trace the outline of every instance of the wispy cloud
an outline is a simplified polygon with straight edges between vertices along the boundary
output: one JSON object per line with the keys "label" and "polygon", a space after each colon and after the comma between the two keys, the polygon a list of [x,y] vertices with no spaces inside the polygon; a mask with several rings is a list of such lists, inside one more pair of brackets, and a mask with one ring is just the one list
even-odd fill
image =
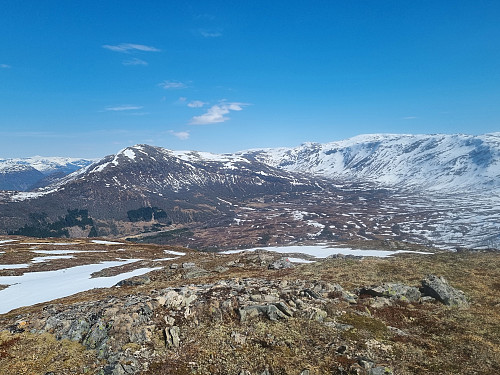
{"label": "wispy cloud", "polygon": [[138,51],[145,52],[160,52],[161,50],[155,47],[146,45],[127,43],[120,43],[122,44],[114,45],[103,45],[102,47],[104,48],[115,52],[126,53]]}
{"label": "wispy cloud", "polygon": [[169,80],[165,80],[159,84],[159,86],[165,89],[183,89],[188,87],[189,86],[185,83],[178,81]]}
{"label": "wispy cloud", "polygon": [[147,66],[148,64],[147,62],[141,59],[137,58],[133,58],[133,59],[126,60],[122,62],[123,65],[128,66]]}
{"label": "wispy cloud", "polygon": [[189,124],[198,125],[202,125],[218,123],[227,121],[230,118],[225,116],[227,114],[231,111],[241,111],[245,106],[249,105],[248,103],[228,102],[223,101],[218,104],[211,107],[207,110],[207,112],[199,116],[194,116]]}
{"label": "wispy cloud", "polygon": [[207,104],[207,103],[197,100],[195,100],[188,103],[187,106],[191,108],[200,108]]}
{"label": "wispy cloud", "polygon": [[190,135],[189,131],[184,131],[176,132],[172,130],[170,130],[169,133],[181,140],[185,140],[189,139]]}
{"label": "wispy cloud", "polygon": [[413,120],[419,118],[415,116],[407,116],[405,117],[401,118],[404,120]]}
{"label": "wispy cloud", "polygon": [[200,29],[197,31],[201,34],[200,35],[206,38],[213,38],[220,37],[223,35],[221,31],[216,30],[212,30]]}
{"label": "wispy cloud", "polygon": [[143,106],[124,105],[120,105],[122,106],[107,107],[106,106],[105,111],[125,111],[138,110],[143,108]]}
{"label": "wispy cloud", "polygon": [[0,64],[0,68],[5,69],[11,68],[11,66],[7,64]]}

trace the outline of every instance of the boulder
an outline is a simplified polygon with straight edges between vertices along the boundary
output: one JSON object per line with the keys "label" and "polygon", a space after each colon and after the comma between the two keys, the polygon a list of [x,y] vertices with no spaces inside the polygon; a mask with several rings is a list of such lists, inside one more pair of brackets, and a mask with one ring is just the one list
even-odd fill
{"label": "boulder", "polygon": [[165,342],[167,347],[170,348],[178,348],[180,345],[180,340],[179,336],[180,332],[180,328],[177,326],[171,326],[173,327],[168,327],[164,329]]}
{"label": "boulder", "polygon": [[421,290],[424,295],[430,296],[436,299],[444,304],[449,306],[464,307],[468,307],[469,305],[465,295],[463,291],[456,289],[449,285],[447,281],[443,277],[439,277],[435,275],[428,275],[422,282],[422,286]]}
{"label": "boulder", "polygon": [[290,262],[288,258],[281,258],[272,263],[268,265],[268,269],[275,270],[277,270],[291,268],[294,266],[293,263]]}
{"label": "boulder", "polygon": [[287,319],[288,315],[283,312],[274,304],[268,305],[255,305],[243,307],[238,310],[240,317],[240,321],[243,322],[247,321],[247,320],[258,316],[263,315],[270,319],[270,320],[275,321],[281,319]]}
{"label": "boulder", "polygon": [[377,286],[365,287],[360,290],[360,294],[366,294],[375,297],[382,297],[389,298],[393,300],[400,300],[410,302],[417,302],[421,299],[421,294],[418,288],[409,286],[403,284],[395,283],[387,283]]}

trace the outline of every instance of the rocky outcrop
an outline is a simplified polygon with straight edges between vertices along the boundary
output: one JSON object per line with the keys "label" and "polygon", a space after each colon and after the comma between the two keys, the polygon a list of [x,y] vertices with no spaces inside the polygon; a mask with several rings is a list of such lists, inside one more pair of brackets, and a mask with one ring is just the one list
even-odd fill
{"label": "rocky outcrop", "polygon": [[468,307],[469,304],[465,295],[463,291],[456,289],[448,284],[448,283],[443,277],[439,277],[435,275],[428,275],[422,282],[421,290],[423,294],[432,297],[449,306],[464,307]]}
{"label": "rocky outcrop", "polygon": [[381,285],[369,287],[365,287],[360,290],[360,294],[364,294],[369,295],[375,297],[384,297],[389,298],[395,300],[400,300],[408,302],[417,302],[421,299],[421,294],[418,288],[397,283],[385,283]]}

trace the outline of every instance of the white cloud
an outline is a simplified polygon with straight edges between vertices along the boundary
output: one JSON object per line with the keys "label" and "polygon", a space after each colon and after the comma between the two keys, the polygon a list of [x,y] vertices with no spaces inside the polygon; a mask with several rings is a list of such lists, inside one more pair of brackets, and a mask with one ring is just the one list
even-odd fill
{"label": "white cloud", "polygon": [[219,31],[213,31],[201,29],[200,28],[199,32],[203,37],[208,38],[212,38],[221,37],[222,35],[223,34]]}
{"label": "white cloud", "polygon": [[127,53],[135,51],[150,52],[160,52],[161,50],[157,48],[150,46],[138,44],[124,43],[122,43],[118,45],[103,45],[102,47],[109,50],[116,52]]}
{"label": "white cloud", "polygon": [[187,140],[190,136],[190,135],[189,131],[184,131],[176,132],[172,130],[170,130],[169,133],[181,140]]}
{"label": "white cloud", "polygon": [[180,89],[187,88],[188,86],[188,85],[182,82],[176,81],[166,80],[159,84],[159,86],[165,89]]}
{"label": "white cloud", "polygon": [[199,108],[203,107],[207,103],[197,100],[195,100],[188,103],[187,106],[191,108]]}
{"label": "white cloud", "polygon": [[0,64],[0,68],[6,69],[11,68],[11,66],[7,64]]}
{"label": "white cloud", "polygon": [[201,125],[217,123],[224,122],[230,119],[224,116],[231,111],[240,111],[249,104],[245,103],[232,102],[230,103],[223,101],[218,104],[211,107],[207,110],[207,112],[199,116],[194,116],[189,124],[197,125]]}
{"label": "white cloud", "polygon": [[107,107],[106,106],[105,111],[123,111],[138,110],[143,108],[143,106],[124,105],[120,105],[122,106],[111,107]]}
{"label": "white cloud", "polygon": [[419,117],[411,116],[408,116],[406,117],[401,118],[404,120],[413,120],[418,118]]}
{"label": "white cloud", "polygon": [[123,65],[128,66],[139,66],[137,65],[147,66],[148,64],[147,62],[141,59],[137,58],[133,58],[133,59],[126,60],[122,62]]}

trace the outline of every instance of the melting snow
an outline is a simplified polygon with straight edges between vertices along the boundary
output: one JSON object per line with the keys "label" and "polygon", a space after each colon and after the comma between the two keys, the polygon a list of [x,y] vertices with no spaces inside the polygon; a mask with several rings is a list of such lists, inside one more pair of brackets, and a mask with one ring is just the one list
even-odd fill
{"label": "melting snow", "polygon": [[331,255],[340,254],[347,255],[381,257],[387,257],[402,253],[431,254],[433,254],[428,252],[421,252],[401,250],[390,251],[384,250],[369,250],[361,249],[341,248],[337,248],[322,246],[303,246],[297,245],[295,246],[273,247],[261,247],[242,250],[230,250],[221,253],[224,254],[232,254],[247,251],[263,250],[280,253],[296,253],[305,254],[319,258],[325,258]]}
{"label": "melting snow", "polygon": [[30,266],[29,264],[9,264],[5,265],[0,265],[0,270],[5,269],[13,269],[26,268]]}
{"label": "melting snow", "polygon": [[11,242],[15,242],[19,240],[7,239],[9,240],[0,240],[0,244],[8,243]]}
{"label": "melting snow", "polygon": [[185,254],[186,253],[180,252],[179,252],[171,250],[164,250],[164,253],[174,255],[180,256],[184,256]]}
{"label": "melting snow", "polygon": [[109,241],[101,240],[92,240],[93,243],[100,244],[111,245],[118,244],[122,245],[124,243],[118,242]]}
{"label": "melting snow", "polygon": [[137,261],[137,259],[123,261],[110,261],[97,264],[78,266],[66,269],[52,271],[40,272],[26,273],[20,276],[6,276],[0,277],[0,284],[4,284],[11,285],[7,288],[0,291],[0,314],[6,313],[13,309],[23,306],[27,306],[60,298],[95,288],[111,287],[120,281],[134,276],[141,275],[159,268],[141,268],[115,276],[107,277],[91,278],[91,274],[102,270],[106,268],[117,266]]}

